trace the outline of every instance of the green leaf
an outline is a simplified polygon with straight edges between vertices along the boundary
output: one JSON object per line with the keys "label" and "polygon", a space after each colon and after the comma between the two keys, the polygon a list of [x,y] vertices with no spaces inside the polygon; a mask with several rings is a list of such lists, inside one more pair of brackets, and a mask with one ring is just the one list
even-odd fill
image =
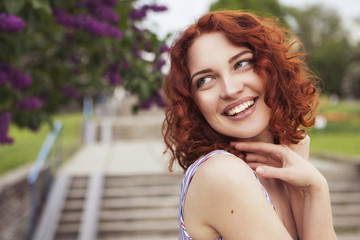
{"label": "green leaf", "polygon": [[8,13],[12,14],[16,14],[21,10],[24,5],[25,1],[23,0],[3,0],[4,5]]}
{"label": "green leaf", "polygon": [[49,3],[49,1],[45,0],[31,0],[31,4],[33,5],[34,9],[37,9],[44,10],[46,13],[51,14],[51,9]]}

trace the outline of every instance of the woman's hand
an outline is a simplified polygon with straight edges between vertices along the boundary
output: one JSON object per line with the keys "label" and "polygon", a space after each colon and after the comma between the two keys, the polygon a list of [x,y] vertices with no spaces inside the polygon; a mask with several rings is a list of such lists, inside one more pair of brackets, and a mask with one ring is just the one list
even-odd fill
{"label": "woman's hand", "polygon": [[276,178],[282,180],[287,183],[300,188],[304,191],[306,191],[314,187],[321,187],[326,182],[323,176],[318,171],[318,170],[302,157],[286,146],[260,142],[241,142],[234,144],[234,147],[239,150],[247,153],[246,155],[245,162],[260,176],[268,178]]}

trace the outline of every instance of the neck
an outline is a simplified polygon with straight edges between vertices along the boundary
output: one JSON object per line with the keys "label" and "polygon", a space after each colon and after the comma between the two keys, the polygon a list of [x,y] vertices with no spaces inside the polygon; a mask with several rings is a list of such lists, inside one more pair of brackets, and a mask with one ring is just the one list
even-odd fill
{"label": "neck", "polygon": [[268,128],[266,129],[258,135],[251,138],[241,139],[238,140],[241,142],[259,142],[274,143],[274,137],[273,135]]}

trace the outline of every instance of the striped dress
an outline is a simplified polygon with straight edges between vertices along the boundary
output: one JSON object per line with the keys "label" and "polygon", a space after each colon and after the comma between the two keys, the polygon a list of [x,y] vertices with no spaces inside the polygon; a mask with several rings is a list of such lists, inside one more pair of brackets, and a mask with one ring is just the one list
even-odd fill
{"label": "striped dress", "polygon": [[[212,156],[216,154],[221,154],[232,155],[232,154],[226,151],[222,150],[215,150],[200,158],[193,163],[187,170],[183,178],[181,185],[180,201],[179,214],[178,216],[179,218],[180,227],[179,240],[192,240],[192,239],[187,232],[185,226],[183,218],[183,210],[184,202],[187,190],[194,175],[197,170],[201,165],[203,163],[207,160]],[[270,202],[273,205],[269,195],[263,185],[259,182],[260,184],[263,189],[264,192],[266,197]],[[224,240],[221,237],[217,239],[220,240]],[[255,173],[254,171],[254,173],[257,179],[258,179]]]}

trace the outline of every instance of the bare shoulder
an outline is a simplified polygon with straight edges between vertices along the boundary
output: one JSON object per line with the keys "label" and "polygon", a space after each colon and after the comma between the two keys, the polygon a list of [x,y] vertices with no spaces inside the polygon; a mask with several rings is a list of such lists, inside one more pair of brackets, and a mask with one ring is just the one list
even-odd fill
{"label": "bare shoulder", "polygon": [[[271,229],[273,224],[279,224],[280,232],[285,235],[284,229],[272,207],[266,198],[262,189],[252,170],[246,164],[243,160],[232,155],[216,154],[208,159],[196,172],[190,185],[186,196],[184,208],[184,219],[186,227],[191,236],[196,239],[199,235],[203,237],[199,239],[209,239],[221,236],[227,239],[239,239],[233,236],[248,238],[259,239],[266,237],[265,233],[273,233],[279,230],[277,228]],[[263,228],[266,229],[258,238],[254,238],[254,233],[261,222],[264,222]],[[270,219],[274,219],[272,224],[268,224]]]}
{"label": "bare shoulder", "polygon": [[217,154],[209,158],[197,171],[193,178],[191,185],[194,195],[204,196],[208,199],[213,199],[217,200],[215,196],[225,196],[230,195],[235,191],[245,191],[249,188],[255,187],[259,188],[260,186],[251,168],[241,159],[233,155]]}
{"label": "bare shoulder", "polygon": [[233,155],[221,154],[215,154],[206,161],[198,170],[196,174],[199,176],[200,182],[204,177],[207,181],[224,182],[222,181],[228,182],[231,178],[235,178],[239,180],[244,179],[248,176],[254,177],[251,168],[241,159]]}

